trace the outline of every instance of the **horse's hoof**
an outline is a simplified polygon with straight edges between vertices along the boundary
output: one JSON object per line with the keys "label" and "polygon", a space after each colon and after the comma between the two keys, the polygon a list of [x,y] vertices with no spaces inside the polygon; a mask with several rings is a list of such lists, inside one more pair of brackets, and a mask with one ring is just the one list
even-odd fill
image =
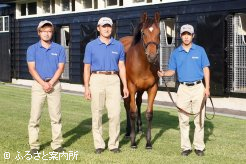
{"label": "horse's hoof", "polygon": [[152,144],[148,144],[147,142],[146,147],[146,149],[150,150],[151,148],[152,150]]}
{"label": "horse's hoof", "polygon": [[132,149],[136,149],[137,147],[137,145],[136,144],[132,144],[131,147]]}

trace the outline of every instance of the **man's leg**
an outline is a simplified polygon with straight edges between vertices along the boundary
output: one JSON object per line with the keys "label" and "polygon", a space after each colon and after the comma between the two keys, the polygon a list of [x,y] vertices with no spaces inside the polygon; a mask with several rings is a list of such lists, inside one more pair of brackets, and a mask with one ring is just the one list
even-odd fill
{"label": "man's leg", "polygon": [[46,93],[44,92],[42,86],[37,82],[35,80],[32,86],[31,101],[31,107],[30,118],[28,126],[29,140],[30,149],[35,149],[39,150],[40,149],[39,136],[39,124],[41,116],[42,108],[46,97]]}
{"label": "man's leg", "polygon": [[[192,149],[189,137],[190,126],[189,123],[189,115],[187,115],[181,112],[178,113],[179,119],[179,123],[181,139],[181,148],[184,152],[186,150],[190,150]],[[190,97],[190,92],[188,87],[184,85],[180,84],[177,94],[177,106],[182,109],[188,112],[192,112],[190,110],[191,106]]]}
{"label": "man's leg", "polygon": [[[203,151],[205,149],[204,138],[204,124],[205,110],[203,106],[201,121],[200,118],[200,116],[195,117],[194,122],[195,127],[194,138],[193,144],[195,149]],[[193,100],[192,107],[195,113],[201,112],[200,111],[201,105],[204,95],[204,88],[203,84],[199,84],[195,86],[194,85]],[[201,122],[201,127],[200,124],[200,120]]]}
{"label": "man's leg", "polygon": [[95,149],[105,149],[105,143],[103,139],[102,119],[102,115],[105,103],[105,95],[104,86],[106,78],[107,75],[102,75],[92,74],[90,80],[91,101],[92,122],[92,130],[94,142],[94,145]]}
{"label": "man's leg", "polygon": [[116,75],[110,75],[108,79],[106,91],[106,107],[108,112],[109,124],[109,139],[108,146],[109,150],[119,149],[119,144],[120,126],[120,113],[121,109],[120,104],[121,100],[120,85],[120,80],[118,76]]}
{"label": "man's leg", "polygon": [[49,93],[47,95],[48,106],[50,118],[51,120],[52,136],[52,140],[51,145],[52,149],[54,150],[60,147],[62,147],[63,138],[62,137],[62,133],[61,128],[62,130],[61,117],[61,86],[60,82],[56,82],[58,83],[55,83],[53,90]]}

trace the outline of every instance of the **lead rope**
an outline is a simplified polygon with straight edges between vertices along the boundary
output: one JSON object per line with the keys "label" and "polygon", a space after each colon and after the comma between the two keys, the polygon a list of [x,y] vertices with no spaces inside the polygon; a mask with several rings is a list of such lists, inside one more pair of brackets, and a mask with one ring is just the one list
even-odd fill
{"label": "lead rope", "polygon": [[162,78],[164,82],[164,84],[168,92],[168,94],[175,107],[179,109],[179,111],[187,115],[194,115],[196,118],[199,114],[199,121],[200,127],[202,126],[201,123],[201,116],[204,105],[205,107],[205,116],[208,120],[212,120],[214,118],[215,112],[214,106],[213,103],[211,96],[207,97],[209,98],[212,105],[213,113],[212,117],[210,118],[207,117],[206,110],[206,100],[207,100],[206,96],[204,96],[201,104],[200,111],[197,113],[190,113],[177,106],[175,102],[174,101],[169,89],[168,88],[165,80],[163,76]]}

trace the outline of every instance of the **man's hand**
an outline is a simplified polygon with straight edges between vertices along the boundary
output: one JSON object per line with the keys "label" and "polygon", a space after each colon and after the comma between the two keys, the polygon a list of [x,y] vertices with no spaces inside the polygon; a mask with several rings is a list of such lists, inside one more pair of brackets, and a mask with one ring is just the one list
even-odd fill
{"label": "man's hand", "polygon": [[157,72],[157,73],[159,77],[163,77],[164,75],[164,71],[162,70],[160,71]]}
{"label": "man's hand", "polygon": [[86,100],[91,100],[91,93],[89,87],[85,87],[85,91],[84,96]]}
{"label": "man's hand", "polygon": [[210,89],[209,88],[205,88],[205,95],[206,97],[210,97]]}
{"label": "man's hand", "polygon": [[123,90],[124,97],[122,98],[127,98],[129,96],[129,92],[127,87],[124,87]]}
{"label": "man's hand", "polygon": [[44,82],[43,86],[42,84],[43,89],[46,93],[50,92],[53,88],[53,87],[50,83],[46,82]]}

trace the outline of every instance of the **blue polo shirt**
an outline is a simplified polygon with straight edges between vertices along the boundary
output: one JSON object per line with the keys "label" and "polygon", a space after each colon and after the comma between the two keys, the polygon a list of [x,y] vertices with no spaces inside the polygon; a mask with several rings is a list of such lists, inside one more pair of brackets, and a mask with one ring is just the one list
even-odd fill
{"label": "blue polo shirt", "polygon": [[48,78],[52,78],[57,70],[58,68],[58,64],[61,63],[65,63],[66,61],[66,57],[64,48],[60,45],[56,43],[52,42],[50,47],[47,49],[42,46],[40,41],[28,47],[27,52],[27,59],[26,57],[27,62],[35,62],[35,68],[41,78],[44,80]]}
{"label": "blue polo shirt", "polygon": [[206,67],[210,66],[210,64],[207,55],[205,51],[202,47],[192,43],[192,47],[190,48],[189,52],[187,52],[183,49],[182,45],[175,49],[172,53],[169,62],[168,68],[171,70],[177,71],[178,77],[179,82],[193,82],[198,80],[202,80],[204,77],[203,68]]}
{"label": "blue polo shirt", "polygon": [[124,61],[125,59],[124,47],[123,46],[120,42],[116,40],[111,37],[110,42],[107,46],[105,43],[104,43],[98,38],[88,43],[86,46],[83,63],[84,62],[86,64],[90,64],[91,66],[91,71],[119,71],[118,64],[119,60]]}

